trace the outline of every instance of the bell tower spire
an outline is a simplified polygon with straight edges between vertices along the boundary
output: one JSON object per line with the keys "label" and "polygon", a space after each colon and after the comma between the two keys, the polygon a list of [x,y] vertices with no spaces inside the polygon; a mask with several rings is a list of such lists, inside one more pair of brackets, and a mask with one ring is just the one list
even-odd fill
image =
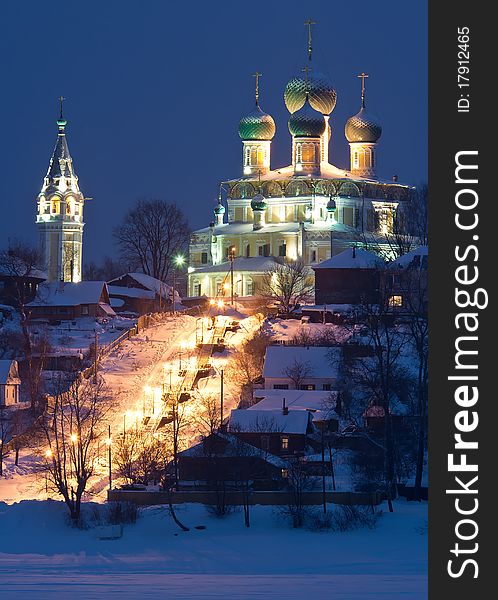
{"label": "bell tower spire", "polygon": [[67,121],[64,116],[63,109],[64,96],[59,96],[60,113],[57,122],[58,132],[57,139],[37,201],[37,215],[36,222],[39,234],[39,249],[49,281],[60,281],[77,282],[81,280],[82,269],[83,211],[85,198],[80,189],[67,143],[66,132]]}

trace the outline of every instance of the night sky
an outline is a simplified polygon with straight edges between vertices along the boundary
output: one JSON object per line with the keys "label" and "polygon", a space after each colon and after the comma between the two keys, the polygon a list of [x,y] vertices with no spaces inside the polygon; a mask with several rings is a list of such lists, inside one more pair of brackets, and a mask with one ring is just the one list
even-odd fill
{"label": "night sky", "polygon": [[0,245],[4,248],[10,236],[37,243],[35,227],[36,200],[57,136],[58,95],[66,96],[65,111],[69,146],[83,194],[94,199],[85,206],[84,261],[98,260],[100,255],[115,253],[111,232],[137,198],[155,197],[178,202],[186,212],[193,228],[206,226],[210,222],[220,180],[241,176],[241,142],[237,133],[238,120],[253,107],[254,71],[261,70],[260,105],[275,118],[277,132],[272,145],[272,168],[290,164],[290,135],[287,128],[288,113],[282,100],[285,84],[306,62],[307,33],[303,21],[314,18],[314,62],[330,77],[339,97],[331,118],[332,134],[330,162],[348,169],[348,147],[343,133],[345,120],[360,109],[360,80],[355,76],[363,70],[371,75],[367,82],[367,108],[381,119],[383,130],[378,156],[378,173],[382,179],[397,174],[400,181],[413,184],[427,180],[427,18],[425,1],[357,0],[353,2],[276,0],[261,2],[135,0],[36,1],[4,0],[0,6],[1,96],[1,184]]}

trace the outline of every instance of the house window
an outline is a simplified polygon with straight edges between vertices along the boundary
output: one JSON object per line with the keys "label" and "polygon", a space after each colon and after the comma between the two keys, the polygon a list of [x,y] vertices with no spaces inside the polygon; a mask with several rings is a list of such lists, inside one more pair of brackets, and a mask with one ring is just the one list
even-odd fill
{"label": "house window", "polygon": [[254,293],[254,282],[251,280],[250,280],[246,282],[246,292],[248,296],[252,296]]}
{"label": "house window", "polygon": [[86,316],[90,315],[89,314],[89,306],[87,305],[81,305],[81,315]]}
{"label": "house window", "polygon": [[208,256],[207,252],[202,252],[201,255],[201,264],[207,264],[208,260]]}
{"label": "house window", "polygon": [[399,307],[403,306],[403,297],[400,295],[391,295],[389,298],[389,306],[392,307]]}
{"label": "house window", "polygon": [[285,257],[286,255],[286,244],[284,243],[279,246],[279,257]]}
{"label": "house window", "polygon": [[289,390],[289,385],[287,384],[274,384],[273,389]]}
{"label": "house window", "polygon": [[270,256],[270,244],[266,244],[258,247],[258,255],[267,257]]}
{"label": "house window", "polygon": [[281,449],[282,451],[286,451],[289,450],[289,437],[285,436],[282,436],[281,439]]}
{"label": "house window", "polygon": [[267,435],[262,435],[261,438],[261,448],[264,450],[268,451],[269,449],[270,441],[270,437]]}
{"label": "house window", "polygon": [[301,390],[305,390],[312,391],[316,390],[316,388],[315,384],[303,384],[298,388]]}
{"label": "house window", "polygon": [[331,384],[323,384],[322,389],[324,391],[331,391]]}
{"label": "house window", "polygon": [[288,470],[289,469],[281,469],[281,477],[287,479],[289,475]]}
{"label": "house window", "polygon": [[198,297],[201,296],[201,284],[199,283],[194,283],[193,288],[193,293],[194,297]]}

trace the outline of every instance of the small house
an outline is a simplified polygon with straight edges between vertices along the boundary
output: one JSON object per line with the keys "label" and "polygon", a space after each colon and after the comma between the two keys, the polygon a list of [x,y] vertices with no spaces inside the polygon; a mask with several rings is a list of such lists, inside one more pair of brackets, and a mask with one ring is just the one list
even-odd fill
{"label": "small house", "polygon": [[201,442],[178,454],[178,463],[180,486],[194,485],[208,489],[214,489],[220,482],[229,483],[234,483],[243,479],[249,479],[253,482],[253,486],[262,489],[274,489],[282,486],[285,482],[285,474],[288,469],[288,463],[281,458],[264,451],[245,442],[238,437],[229,433],[217,432],[208,436]]}
{"label": "small house", "polygon": [[428,246],[421,246],[416,249],[401,256],[389,264],[384,275],[387,280],[386,288],[388,292],[387,302],[390,308],[398,314],[427,314],[428,304]]}
{"label": "small house", "polygon": [[10,406],[20,402],[20,388],[21,382],[18,370],[18,364],[16,360],[0,360],[0,407]]}
{"label": "small house", "polygon": [[[134,313],[139,315],[152,312],[167,310],[171,309],[171,304],[173,287],[149,275],[142,273],[127,273],[108,282],[111,305],[118,313]],[[180,297],[177,290],[175,292],[176,303],[180,301]]]}
{"label": "small house", "polygon": [[314,431],[311,412],[301,410],[289,410],[286,406],[282,409],[276,410],[250,410],[238,409],[232,410],[228,426],[229,433],[238,437],[243,441],[262,450],[278,456],[303,455],[307,444],[307,437]]}
{"label": "small house", "polygon": [[342,351],[341,347],[297,346],[273,345],[267,347],[265,356],[263,372],[264,389],[323,391],[332,391],[336,386],[340,363],[342,356]]}
{"label": "small house", "polygon": [[378,255],[360,248],[352,247],[312,267],[315,273],[315,301],[316,305],[331,304],[349,304],[376,303],[378,298],[380,282],[380,275],[384,269],[384,262]]}
{"label": "small house", "polygon": [[84,281],[76,283],[58,282],[45,283],[39,286],[36,298],[26,306],[31,318],[55,322],[66,320],[72,320],[83,317],[102,318],[111,318],[117,316],[110,304],[110,298],[106,282],[98,281]]}
{"label": "small house", "polygon": [[337,391],[315,391],[293,390],[261,390],[255,389],[254,394],[255,404],[251,406],[248,410],[268,410],[273,411],[287,407],[291,410],[301,410],[310,412],[312,416],[314,425],[319,429],[323,429],[326,431],[338,431],[340,419],[340,408],[339,395]]}

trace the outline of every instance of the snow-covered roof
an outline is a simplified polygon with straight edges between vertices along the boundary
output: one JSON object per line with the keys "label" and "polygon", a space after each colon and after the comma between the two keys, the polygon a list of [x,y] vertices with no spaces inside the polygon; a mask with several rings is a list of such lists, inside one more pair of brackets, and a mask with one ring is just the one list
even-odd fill
{"label": "snow-covered roof", "polygon": [[155,293],[148,289],[120,286],[108,285],[109,296],[123,296],[132,298],[136,298],[155,299]]}
{"label": "snow-covered roof", "polygon": [[76,283],[66,282],[67,283],[57,282],[43,283],[38,288],[37,297],[27,306],[77,306],[83,304],[99,304],[107,289],[107,282],[99,281],[84,281]]}
{"label": "snow-covered roof", "polygon": [[169,297],[171,292],[171,286],[149,275],[142,273],[135,272],[133,273],[127,273],[130,277],[149,290],[160,296]]}
{"label": "snow-covered roof", "polygon": [[[288,462],[266,451],[264,451],[241,440],[235,436],[228,433],[217,432],[214,436],[228,442],[223,451],[222,455],[225,457],[234,456],[252,456],[261,458],[267,462],[279,468],[288,468]],[[208,456],[212,457],[213,453],[211,449],[207,452],[205,444],[202,442],[193,446],[186,450],[179,453],[180,457],[196,458]]]}
{"label": "snow-covered roof", "polygon": [[292,346],[272,345],[267,347],[264,364],[263,378],[288,378],[286,370],[294,368],[297,365],[303,365],[308,367],[309,373],[305,379],[322,378],[337,378],[339,362],[342,355],[342,351],[340,347],[302,346]]}
{"label": "snow-covered roof", "polygon": [[247,410],[273,410],[282,409],[284,398],[287,408],[295,410],[304,410],[317,411],[328,408],[333,405],[337,398],[337,391],[280,390],[255,390],[254,394],[254,398],[260,400]]}
{"label": "snow-covered roof", "polygon": [[250,432],[269,433],[306,434],[311,418],[309,411],[297,410],[289,410],[286,415],[281,410],[250,410],[236,409],[231,411],[231,415],[229,423],[229,430],[232,432],[241,432],[246,433]]}
{"label": "snow-covered roof", "polygon": [[324,261],[313,267],[314,270],[321,269],[377,269],[385,267],[384,262],[379,256],[372,252],[367,251],[361,248],[354,248],[348,248],[329,259]]}
{"label": "snow-covered roof", "polygon": [[421,246],[416,249],[401,256],[397,259],[389,263],[388,267],[396,269],[397,268],[416,268],[427,269],[428,259],[428,246]]}
{"label": "snow-covered roof", "polygon": [[[240,257],[234,259],[234,271],[241,272],[267,272],[274,268],[276,262],[273,257],[258,257],[260,256],[248,258]],[[212,272],[229,273],[231,265],[229,261],[216,265],[196,268],[194,273],[214,273]]]}
{"label": "snow-covered roof", "polygon": [[0,362],[0,384],[21,384],[18,373],[17,361],[13,360],[3,359]]}

